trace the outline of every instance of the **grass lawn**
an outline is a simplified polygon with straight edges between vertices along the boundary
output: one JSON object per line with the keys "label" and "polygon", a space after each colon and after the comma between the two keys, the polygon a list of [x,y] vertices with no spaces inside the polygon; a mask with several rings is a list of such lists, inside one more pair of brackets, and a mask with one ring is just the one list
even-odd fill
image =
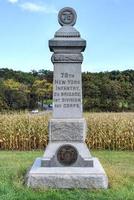
{"label": "grass lawn", "polygon": [[48,190],[44,191],[40,190],[34,190],[27,188],[24,184],[24,176],[27,170],[30,166],[36,157],[44,155],[42,151],[25,152],[7,151],[1,151],[0,154],[0,200],[108,200],[134,200],[134,153],[125,151],[126,152],[106,151],[93,151],[91,154],[99,158],[105,169],[108,175],[109,179],[109,190],[80,190],[76,189],[70,190]]}

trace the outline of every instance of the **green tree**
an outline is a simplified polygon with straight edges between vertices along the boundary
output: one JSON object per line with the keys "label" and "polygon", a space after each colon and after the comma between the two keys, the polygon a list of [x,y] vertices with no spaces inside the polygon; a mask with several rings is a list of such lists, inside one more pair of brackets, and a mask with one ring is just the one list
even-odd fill
{"label": "green tree", "polygon": [[48,82],[44,79],[45,80],[36,80],[33,84],[32,88],[32,92],[36,94],[38,98],[38,101],[41,102],[41,106],[43,110],[43,108],[44,101],[45,99],[47,103],[47,100],[52,98],[52,84]]}
{"label": "green tree", "polygon": [[29,91],[27,86],[19,82],[17,82],[12,79],[8,79],[3,81],[4,89],[4,93],[6,101],[6,103],[10,109],[24,109],[28,108],[28,97]]}

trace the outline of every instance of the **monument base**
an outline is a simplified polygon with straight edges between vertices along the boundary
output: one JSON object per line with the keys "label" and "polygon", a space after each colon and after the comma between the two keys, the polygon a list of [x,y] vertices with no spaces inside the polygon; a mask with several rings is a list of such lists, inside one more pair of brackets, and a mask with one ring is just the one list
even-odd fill
{"label": "monument base", "polygon": [[52,188],[77,188],[102,189],[106,189],[108,186],[108,180],[104,170],[101,164],[97,158],[93,157],[92,157],[94,165],[93,167],[41,167],[41,162],[42,158],[37,158],[34,163],[32,167],[28,173],[26,179],[27,177],[27,183],[28,187],[35,188],[45,188],[43,189]]}

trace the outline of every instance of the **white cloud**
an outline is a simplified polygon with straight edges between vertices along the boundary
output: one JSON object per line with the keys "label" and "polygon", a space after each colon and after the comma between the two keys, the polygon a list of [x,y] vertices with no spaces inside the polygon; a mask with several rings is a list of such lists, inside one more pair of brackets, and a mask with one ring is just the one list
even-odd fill
{"label": "white cloud", "polygon": [[18,0],[8,0],[8,2],[13,4],[18,3]]}
{"label": "white cloud", "polygon": [[41,4],[34,3],[30,2],[26,2],[19,5],[23,10],[25,10],[31,12],[43,12],[47,14],[52,13],[57,13],[57,10],[52,6]]}

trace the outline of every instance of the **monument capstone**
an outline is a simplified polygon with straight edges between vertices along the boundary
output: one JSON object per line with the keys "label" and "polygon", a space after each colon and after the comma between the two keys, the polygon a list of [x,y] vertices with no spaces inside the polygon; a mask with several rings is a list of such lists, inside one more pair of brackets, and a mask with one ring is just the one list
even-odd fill
{"label": "monument capstone", "polygon": [[27,185],[34,188],[107,188],[108,186],[108,180],[105,172],[101,164],[97,158],[92,157],[85,143],[86,131],[86,122],[82,114],[82,91],[81,68],[83,57],[82,53],[85,49],[86,45],[86,41],[82,39],[79,32],[74,27],[77,17],[75,10],[69,7],[62,8],[58,15],[58,20],[61,27],[55,34],[54,38],[48,41],[50,50],[53,54],[51,59],[54,66],[53,89],[53,116],[49,123],[49,143],[42,158],[37,158],[27,175]]}

